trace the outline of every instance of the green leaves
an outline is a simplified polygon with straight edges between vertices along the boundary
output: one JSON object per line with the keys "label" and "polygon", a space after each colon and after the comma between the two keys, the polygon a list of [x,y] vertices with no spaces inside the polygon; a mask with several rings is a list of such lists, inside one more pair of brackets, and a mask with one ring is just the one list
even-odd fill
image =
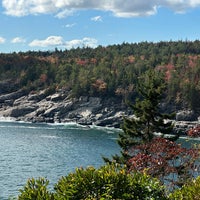
{"label": "green leaves", "polygon": [[134,173],[128,173],[126,167],[118,165],[113,163],[114,164],[102,166],[98,170],[93,167],[89,167],[85,169],[81,168],[76,169],[75,172],[61,178],[55,186],[55,192],[53,193],[48,192],[47,188],[48,184],[48,180],[42,178],[36,179],[29,179],[25,187],[20,191],[19,200],[85,200],[115,200],[119,199],[128,200],[136,199],[141,200],[166,200],[164,188],[157,179],[152,178],[146,174]]}
{"label": "green leaves", "polygon": [[55,199],[66,199],[66,193],[69,199],[77,200],[84,199],[106,200],[121,199],[150,199],[151,196],[153,200],[154,199],[164,199],[164,188],[160,184],[158,180],[150,178],[147,174],[131,174],[127,173],[126,167],[121,167],[117,164],[101,166],[98,170],[92,167],[76,169],[75,173],[71,173],[67,176],[61,178],[58,182],[55,187],[56,192]]}
{"label": "green leaves", "polygon": [[175,190],[174,192],[169,195],[169,198],[172,200],[199,200],[200,198],[200,176],[199,176],[195,179],[194,179],[191,181],[187,183],[180,189]]}
{"label": "green leaves", "polygon": [[53,200],[53,197],[51,193],[47,190],[47,185],[48,187],[49,181],[47,179],[41,178],[36,179],[36,181],[34,178],[30,179],[29,179],[23,189],[20,190],[20,194],[21,193],[18,197],[18,200]]}

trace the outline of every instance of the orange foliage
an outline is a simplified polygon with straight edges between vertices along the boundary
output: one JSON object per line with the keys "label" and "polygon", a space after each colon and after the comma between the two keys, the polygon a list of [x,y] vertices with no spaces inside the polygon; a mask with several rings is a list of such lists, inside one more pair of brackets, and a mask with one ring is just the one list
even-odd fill
{"label": "orange foliage", "polygon": [[95,64],[97,63],[97,59],[95,58],[91,58],[90,63]]}
{"label": "orange foliage", "polygon": [[171,78],[171,71],[175,70],[175,66],[173,64],[169,63],[169,64],[163,66],[159,66],[158,65],[157,70],[165,71],[165,78],[168,82]]}
{"label": "orange foliage", "polygon": [[105,82],[101,79],[97,79],[95,82],[94,84],[93,82],[93,87],[98,91],[105,91],[107,88],[107,83]]}
{"label": "orange foliage", "polygon": [[129,63],[134,63],[135,61],[135,57],[132,55],[131,54],[128,58]]}

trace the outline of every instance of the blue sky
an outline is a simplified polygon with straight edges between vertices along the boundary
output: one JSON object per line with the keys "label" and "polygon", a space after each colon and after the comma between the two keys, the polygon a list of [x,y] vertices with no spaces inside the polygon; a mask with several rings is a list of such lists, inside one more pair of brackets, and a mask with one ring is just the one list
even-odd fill
{"label": "blue sky", "polygon": [[124,42],[132,43],[146,41],[157,42],[162,41],[193,40],[200,39],[200,0],[148,0],[146,1],[138,0],[51,0],[2,0],[0,6],[0,52],[6,53],[33,50],[42,50],[67,49],[86,46],[93,47],[100,45],[105,46],[113,44],[120,44]]}

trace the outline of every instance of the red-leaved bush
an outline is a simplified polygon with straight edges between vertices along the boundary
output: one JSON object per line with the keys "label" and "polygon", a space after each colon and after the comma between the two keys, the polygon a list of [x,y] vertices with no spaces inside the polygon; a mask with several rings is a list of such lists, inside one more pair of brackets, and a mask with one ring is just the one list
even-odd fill
{"label": "red-leaved bush", "polygon": [[155,138],[150,142],[136,146],[132,150],[133,156],[129,161],[130,171],[136,171],[145,172],[155,177],[159,178],[162,182],[171,187],[181,187],[185,182],[185,181],[198,175],[200,166],[199,159],[200,155],[200,151],[199,146],[188,149],[180,146],[181,145],[167,139],[158,137],[160,138]]}
{"label": "red-leaved bush", "polygon": [[200,125],[197,126],[192,128],[187,131],[187,135],[190,137],[200,137]]}

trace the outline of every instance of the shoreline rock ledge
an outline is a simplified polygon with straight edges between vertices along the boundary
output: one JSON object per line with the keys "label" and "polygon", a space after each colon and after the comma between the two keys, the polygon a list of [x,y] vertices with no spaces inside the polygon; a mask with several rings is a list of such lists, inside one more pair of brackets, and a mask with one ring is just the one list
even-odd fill
{"label": "shoreline rock ledge", "polygon": [[71,98],[71,91],[59,91],[51,95],[50,95],[44,90],[37,93],[31,93],[27,94],[21,90],[7,94],[0,95],[0,118],[12,118],[13,120],[20,121],[38,123],[44,122],[47,123],[60,123],[75,122],[82,125],[89,125],[106,126],[110,127],[119,128],[124,116],[128,116],[130,113],[130,111],[125,104],[121,102],[121,100],[114,98],[110,98],[88,97],[84,96],[77,98]]}
{"label": "shoreline rock ledge", "polygon": [[[38,123],[60,123],[75,122],[82,125],[92,125],[109,127],[120,128],[123,121],[123,116],[132,116],[132,113],[129,107],[125,104],[118,98],[106,98],[92,97],[82,96],[78,98],[72,98],[71,91],[60,90],[53,94],[49,95],[47,91],[43,90],[36,93],[27,93],[22,90],[14,92],[0,95],[0,118],[11,118],[16,121],[20,121]],[[188,129],[200,123],[200,119],[193,113],[193,111],[184,110],[177,112],[176,116],[175,129],[183,132]]]}

